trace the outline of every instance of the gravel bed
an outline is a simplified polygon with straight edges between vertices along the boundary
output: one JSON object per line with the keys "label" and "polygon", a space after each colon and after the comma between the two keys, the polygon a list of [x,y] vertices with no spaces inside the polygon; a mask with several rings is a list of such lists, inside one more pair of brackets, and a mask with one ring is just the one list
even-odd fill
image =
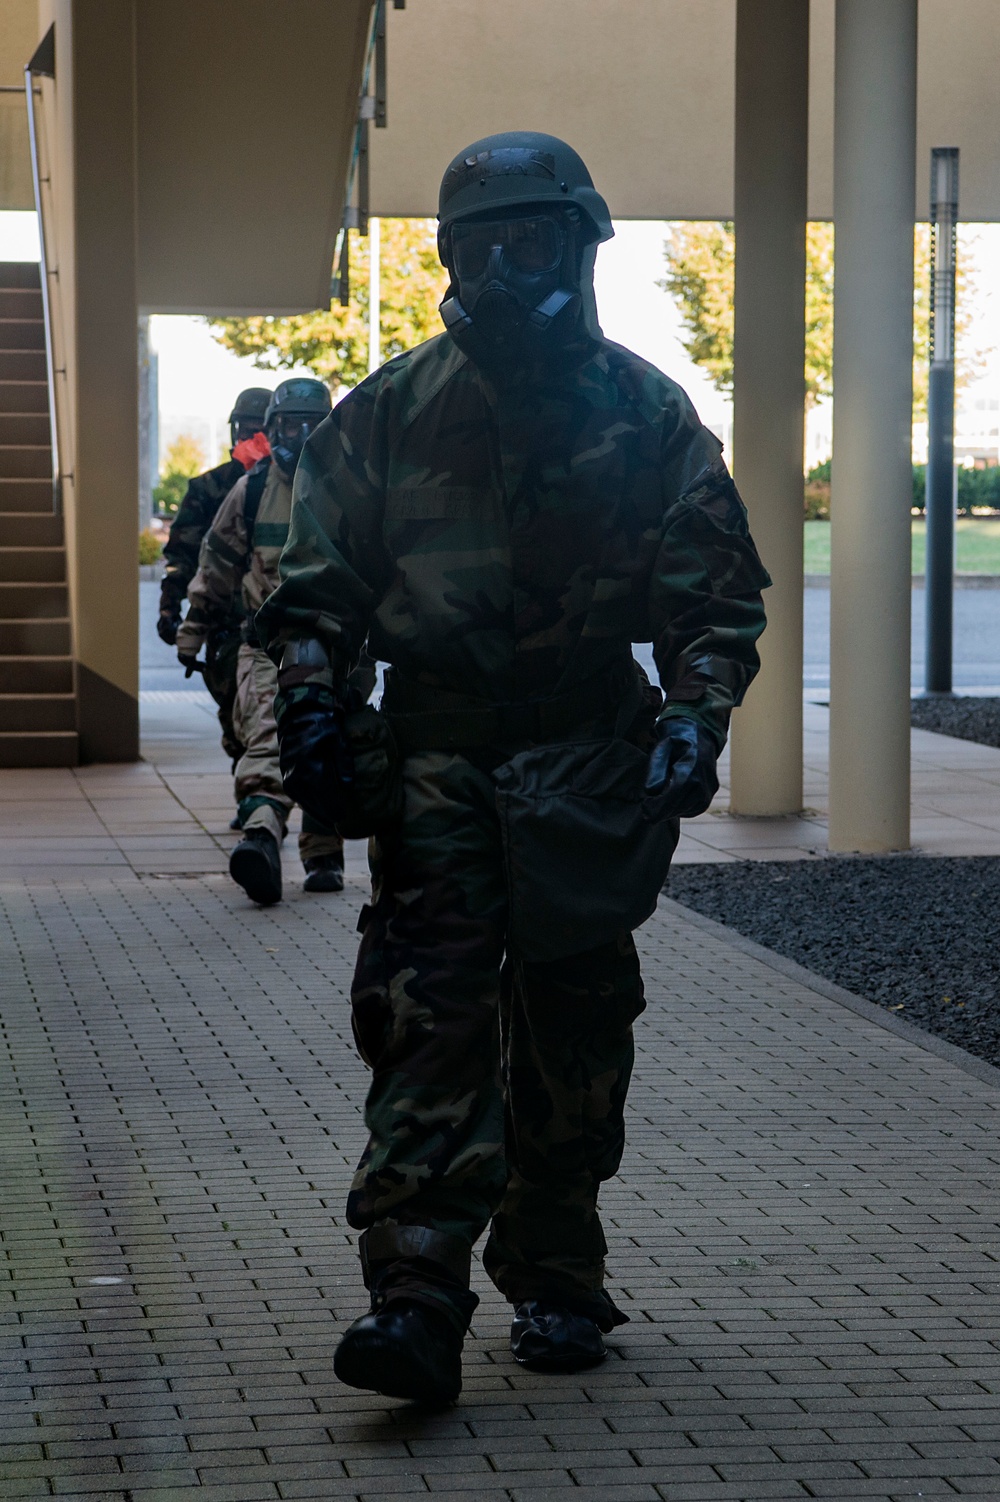
{"label": "gravel bed", "polygon": [[917,728],[1000,748],[1000,697],[943,697],[916,698],[911,701],[911,725]]}
{"label": "gravel bed", "polygon": [[1000,1065],[1000,944],[997,940],[997,916],[1000,911],[1000,857],[927,858],[890,855],[886,857],[831,857],[817,861],[748,861],[735,864],[677,866],[671,873],[665,894],[993,1064]]}

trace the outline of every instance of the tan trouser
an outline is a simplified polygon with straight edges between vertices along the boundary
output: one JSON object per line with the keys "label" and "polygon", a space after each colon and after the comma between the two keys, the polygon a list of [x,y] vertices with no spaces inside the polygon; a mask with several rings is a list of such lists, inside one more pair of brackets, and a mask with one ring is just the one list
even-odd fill
{"label": "tan trouser", "polygon": [[[256,797],[265,798],[244,820],[244,831],[259,827],[267,830],[281,843],[293,802],[284,791],[280,773],[277,729],[274,714],[274,699],[277,688],[277,670],[265,651],[243,643],[239,650],[236,672],[236,695],[233,713],[234,729],[245,750],[235,769],[235,791],[237,802]],[[299,835],[299,851],[302,860],[343,852],[343,842],[334,830],[319,832],[313,827]]]}

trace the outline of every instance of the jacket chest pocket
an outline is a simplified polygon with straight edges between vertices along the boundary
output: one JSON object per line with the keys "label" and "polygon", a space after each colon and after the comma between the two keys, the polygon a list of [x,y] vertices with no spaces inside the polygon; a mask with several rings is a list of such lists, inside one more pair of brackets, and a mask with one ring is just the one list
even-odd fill
{"label": "jacket chest pocket", "polygon": [[500,497],[492,490],[469,486],[428,486],[391,486],[386,493],[383,532],[386,545],[392,555],[398,558],[412,552],[463,549],[480,545],[494,546],[505,537],[507,529]]}

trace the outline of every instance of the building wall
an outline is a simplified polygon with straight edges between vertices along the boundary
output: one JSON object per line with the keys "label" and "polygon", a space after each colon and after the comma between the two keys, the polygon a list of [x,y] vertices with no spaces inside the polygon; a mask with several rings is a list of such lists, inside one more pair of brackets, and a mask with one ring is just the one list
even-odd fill
{"label": "building wall", "polygon": [[[34,206],[24,94],[0,94],[0,210],[31,210]],[[23,85],[23,68],[33,53],[38,39],[38,0],[4,0],[0,7],[0,85]]]}
{"label": "building wall", "polygon": [[[551,0],[503,0],[421,0],[389,15],[389,130],[372,131],[372,212],[382,215],[432,215],[442,170],[461,146],[493,131],[520,128],[547,130],[570,140],[582,153],[616,217],[723,220],[733,217],[733,113],[736,0]],[[962,219],[1000,220],[1000,68],[1000,7],[995,0],[921,0],[919,14],[917,213],[926,218],[931,145],[958,145],[962,154]],[[809,217],[828,220],[833,214],[833,24],[836,0],[811,0],[809,171]]]}
{"label": "building wall", "polygon": [[137,425],[134,0],[40,0],[41,29],[56,22],[56,85],[43,81],[43,128],[53,185],[51,256],[57,271],[53,303],[58,365],[66,369],[59,385],[61,466],[81,758],[87,761],[132,760],[138,756],[138,586],[136,553]]}
{"label": "building wall", "polygon": [[139,302],[150,313],[272,313],[302,311],[328,304],[332,263],[355,124],[363,54],[368,33],[371,0],[238,0],[142,0],[136,7]]}

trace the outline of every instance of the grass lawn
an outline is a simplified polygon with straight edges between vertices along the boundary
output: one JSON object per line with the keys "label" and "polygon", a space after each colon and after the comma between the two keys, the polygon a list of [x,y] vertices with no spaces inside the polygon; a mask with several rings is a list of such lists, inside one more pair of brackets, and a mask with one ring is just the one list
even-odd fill
{"label": "grass lawn", "polygon": [[[956,567],[961,572],[1000,574],[1000,518],[959,517],[956,522]],[[806,574],[828,573],[830,569],[830,523],[822,521],[807,521],[804,525],[804,564]],[[912,525],[912,573],[923,574],[925,560],[925,521],[914,517]]]}

